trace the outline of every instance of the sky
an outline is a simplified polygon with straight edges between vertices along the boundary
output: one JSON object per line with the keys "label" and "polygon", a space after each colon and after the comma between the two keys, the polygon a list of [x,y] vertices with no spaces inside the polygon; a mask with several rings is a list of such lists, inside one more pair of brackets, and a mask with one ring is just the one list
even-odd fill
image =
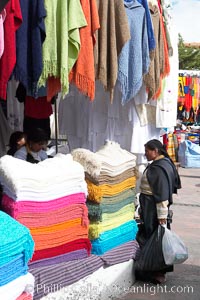
{"label": "sky", "polygon": [[195,42],[200,43],[200,0],[172,0],[172,8],[173,22],[177,32],[180,33],[183,38],[184,42]]}

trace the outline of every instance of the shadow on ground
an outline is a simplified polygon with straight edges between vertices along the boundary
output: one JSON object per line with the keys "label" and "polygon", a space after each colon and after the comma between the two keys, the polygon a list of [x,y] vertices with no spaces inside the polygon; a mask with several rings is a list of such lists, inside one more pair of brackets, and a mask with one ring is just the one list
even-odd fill
{"label": "shadow on ground", "polygon": [[122,300],[145,300],[149,299],[156,300],[196,300],[200,299],[200,285],[199,287],[200,279],[200,266],[191,265],[185,264],[181,264],[179,265],[175,265],[173,273],[167,273],[167,282],[162,285],[154,285],[149,283],[137,282],[128,290],[127,290],[125,294],[120,296],[120,298],[115,298],[115,300],[119,299]]}

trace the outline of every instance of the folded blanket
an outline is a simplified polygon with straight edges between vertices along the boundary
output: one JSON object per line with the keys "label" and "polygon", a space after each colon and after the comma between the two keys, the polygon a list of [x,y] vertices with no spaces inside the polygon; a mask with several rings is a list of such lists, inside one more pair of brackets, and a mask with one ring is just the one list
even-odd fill
{"label": "folded blanket", "polygon": [[102,214],[104,213],[108,213],[110,214],[116,212],[125,206],[129,204],[133,204],[134,200],[135,197],[132,196],[124,199],[123,199],[120,201],[112,203],[112,202],[108,204],[104,204],[102,198],[102,202],[99,204],[93,202],[88,200],[86,203],[86,204],[88,208],[88,214],[90,221],[102,221]]}
{"label": "folded blanket", "polygon": [[[11,300],[15,299],[18,300],[18,298],[23,292],[27,292],[32,298],[32,296],[34,289],[34,278],[32,274],[31,273],[27,273],[27,274],[16,278],[16,279],[2,286],[0,286],[0,291],[1,299],[4,300]],[[26,299],[28,300],[30,298]]]}
{"label": "folded blanket", "polygon": [[111,250],[108,251],[104,254],[99,257],[103,260],[105,266],[107,267],[113,265],[127,261],[131,260],[129,259],[133,259],[136,260],[137,259],[139,255],[140,249],[138,242],[135,240],[131,240],[133,241],[128,242],[116,247]]}
{"label": "folded blanket", "polygon": [[105,184],[109,183],[112,184],[116,184],[121,182],[131,177],[137,176],[136,175],[136,173],[135,168],[130,168],[132,169],[128,169],[121,173],[115,176],[111,176],[106,174],[107,173],[102,172],[98,178],[98,180],[89,175],[86,171],[85,175],[87,179],[96,185]]}
{"label": "folded blanket", "polygon": [[48,266],[60,263],[62,263],[75,260],[82,259],[88,257],[88,253],[86,249],[82,249],[78,250],[70,252],[57,256],[50,258],[48,258],[36,261],[37,262],[30,262],[29,265],[30,268],[35,268]]}
{"label": "folded blanket", "polygon": [[47,213],[50,211],[56,210],[57,209],[61,209],[66,206],[74,204],[83,204],[87,201],[86,200],[84,193],[76,193],[78,194],[74,194],[60,198],[49,201],[28,201],[30,200],[16,202],[11,198],[8,195],[4,194],[2,200],[2,207],[4,211],[5,211],[14,218],[18,220],[19,214],[28,213],[33,213],[33,214],[38,212],[43,213]]}
{"label": "folded blanket", "polygon": [[135,220],[134,220],[127,222],[116,228],[105,232],[101,234],[100,234],[99,238],[92,241],[92,253],[97,255],[101,255],[110,250],[118,246],[128,242],[135,239],[138,229],[137,224]]}
{"label": "folded blanket", "polygon": [[38,231],[38,234],[34,233],[33,234],[31,229],[31,231],[35,244],[35,250],[40,250],[48,248],[51,248],[62,245],[80,238],[88,238],[88,227],[81,226],[80,221],[76,221],[80,224],[77,223],[77,224],[73,226],[68,224],[69,226],[66,228],[62,228],[62,230],[58,230],[53,232],[53,235],[51,231],[42,233]]}
{"label": "folded blanket", "polygon": [[[34,192],[40,200],[45,198],[50,199],[52,192],[57,192],[57,195],[61,195],[53,198],[63,197],[61,196],[72,194],[72,190],[71,187],[77,187],[77,191],[73,193],[80,192],[79,187],[83,187],[85,181],[84,178],[84,172],[83,168],[79,163],[75,162],[70,154],[66,155],[61,154],[57,154],[54,158],[40,162],[37,164],[31,164],[25,161],[17,159],[8,155],[6,155],[0,158],[0,180],[3,186],[7,188],[10,193],[14,195],[27,195],[31,191],[33,194],[32,198],[26,198],[32,200],[34,199]],[[21,196],[21,200],[25,200],[25,196],[22,198]],[[37,194],[41,194],[40,198]],[[68,191],[69,189],[69,193],[65,193]]]}
{"label": "folded blanket", "polygon": [[31,258],[33,254],[34,248],[34,242],[32,237],[28,228],[21,224],[5,213],[0,211],[0,222],[1,226],[0,235],[0,266],[10,262],[11,261],[16,257],[21,254],[23,253],[23,258],[24,264],[27,264],[28,262]]}
{"label": "folded blanket", "polygon": [[4,193],[8,195],[11,198],[16,201],[50,201],[59,198],[61,198],[72,195],[72,194],[83,193],[87,196],[87,185],[85,181],[76,181],[70,182],[70,180],[67,182],[63,182],[59,184],[51,184],[48,189],[39,190],[38,187],[34,187],[32,183],[29,187],[23,188],[22,188],[16,192],[13,192],[8,186],[4,185],[3,188]]}
{"label": "folded blanket", "polygon": [[123,172],[128,169],[136,167],[136,156],[129,152],[121,148],[118,143],[108,141],[108,142],[95,153],[91,152],[90,150],[79,148],[72,151],[72,155],[74,160],[78,161],[83,166],[85,171],[92,177],[97,181],[102,171],[106,172],[110,176],[115,176]]}
{"label": "folded blanket", "polygon": [[12,281],[22,275],[24,275],[26,274],[28,269],[28,265],[26,264],[24,264],[24,256],[22,253],[15,258],[10,261],[10,262],[0,266],[0,286],[2,286]]}
{"label": "folded blanket", "polygon": [[28,227],[29,229],[33,228],[44,227],[48,227],[48,226],[61,224],[61,223],[80,218],[81,220],[82,225],[88,226],[89,225],[88,216],[88,210],[86,205],[84,204],[76,204],[74,205],[69,205],[65,207],[61,208],[57,210],[53,210],[49,212],[43,213],[37,212],[39,213],[24,213],[22,214],[19,212],[17,220],[21,223]]}
{"label": "folded blanket", "polygon": [[133,220],[134,216],[134,210],[135,212],[134,206],[133,204],[129,204],[122,208],[118,211],[114,213],[108,214],[106,214],[106,213],[102,215],[102,222],[94,223],[90,222],[89,227],[89,237],[91,240],[96,239],[98,238],[101,233],[111,230],[129,221]]}
{"label": "folded blanket", "polygon": [[41,260],[47,258],[51,258],[71,252],[78,250],[84,249],[87,251],[88,255],[90,255],[91,249],[91,243],[89,239],[87,238],[80,238],[67,243],[61,244],[61,245],[56,247],[48,248],[47,247],[41,250],[36,250],[33,255],[33,257],[31,261],[32,262],[39,260]]}
{"label": "folded blanket", "polygon": [[114,196],[120,193],[125,190],[135,187],[136,183],[136,177],[131,177],[120,183],[112,185],[111,184],[99,185],[100,186],[95,185],[86,179],[88,190],[88,199],[92,201],[98,202],[98,203],[102,201],[102,197],[105,196]]}
{"label": "folded blanket", "polygon": [[57,287],[57,290],[62,288],[75,282],[91,274],[103,266],[103,262],[100,258],[95,255],[92,255],[87,258],[75,261],[64,263],[62,263],[51,266],[39,268],[33,268],[35,269],[30,268],[30,272],[34,275],[35,279],[35,286],[37,286],[37,289],[35,289],[34,298],[35,300],[39,299],[43,296],[48,294],[51,290],[52,286]]}

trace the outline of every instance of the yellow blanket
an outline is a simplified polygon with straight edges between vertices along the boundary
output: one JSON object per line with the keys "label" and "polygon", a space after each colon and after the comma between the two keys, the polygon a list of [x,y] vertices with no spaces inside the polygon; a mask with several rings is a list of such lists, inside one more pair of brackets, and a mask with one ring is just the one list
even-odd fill
{"label": "yellow blanket", "polygon": [[121,192],[131,188],[135,187],[136,183],[136,176],[129,178],[120,183],[112,185],[109,184],[95,185],[87,179],[86,179],[88,190],[88,199],[99,203],[101,202],[103,196],[114,196]]}

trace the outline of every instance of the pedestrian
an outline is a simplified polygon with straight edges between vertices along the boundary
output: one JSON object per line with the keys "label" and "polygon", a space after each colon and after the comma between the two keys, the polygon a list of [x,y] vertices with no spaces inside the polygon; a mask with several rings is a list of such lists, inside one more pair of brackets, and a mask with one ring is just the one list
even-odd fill
{"label": "pedestrian", "polygon": [[37,163],[44,160],[48,158],[48,156],[45,150],[48,142],[48,137],[46,133],[43,129],[39,128],[35,128],[35,130],[27,134],[26,144],[17,151],[15,152],[14,157],[24,160],[25,160],[31,163]]}
{"label": "pedestrian", "polygon": [[14,156],[15,152],[23,146],[25,145],[26,141],[26,136],[24,132],[20,131],[16,131],[14,132],[10,135],[9,144],[9,148],[7,152],[8,155]]}
{"label": "pedestrian", "polygon": [[[181,188],[180,178],[176,168],[173,162],[170,158],[163,144],[158,140],[154,139],[149,141],[145,145],[145,155],[147,160],[151,162],[144,171],[143,176],[142,174],[140,189],[141,191],[139,199],[140,205],[140,217],[143,223],[143,230],[142,234],[145,241],[143,239],[143,245],[139,246],[144,246],[146,241],[150,238],[153,232],[157,229],[159,224],[167,226],[170,230],[170,224],[168,221],[169,208],[173,201],[172,197],[173,193],[177,193],[177,189]],[[173,271],[173,265],[166,268],[158,271],[160,272],[136,272],[136,278],[150,281],[157,284],[165,283],[166,279],[165,276],[166,272]],[[139,235],[138,240],[140,239]]]}

